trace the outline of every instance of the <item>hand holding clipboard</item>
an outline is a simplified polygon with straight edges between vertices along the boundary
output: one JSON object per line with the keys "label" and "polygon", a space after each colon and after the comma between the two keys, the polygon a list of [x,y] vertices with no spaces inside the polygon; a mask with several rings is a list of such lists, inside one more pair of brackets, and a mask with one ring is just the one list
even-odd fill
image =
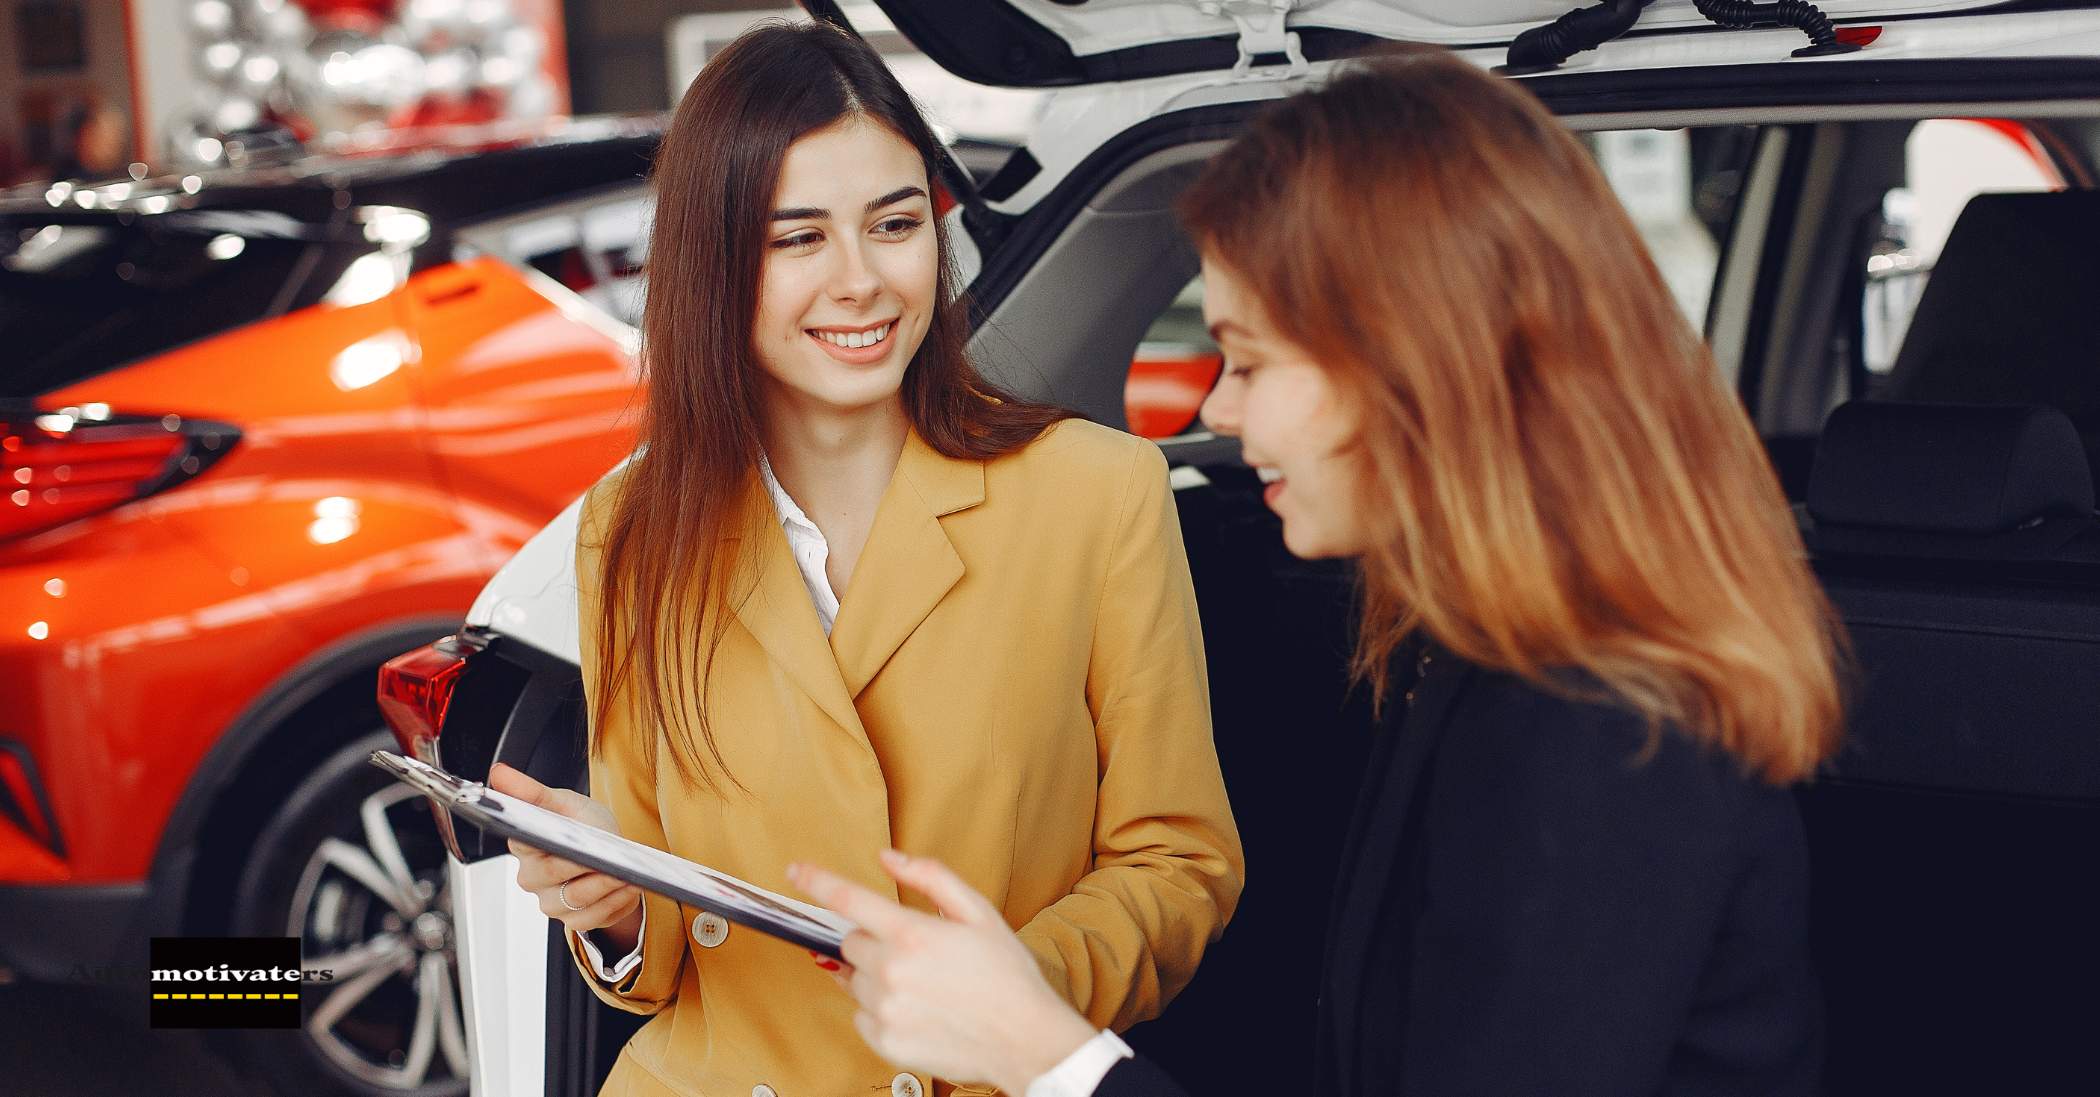
{"label": "hand holding clipboard", "polygon": [[[510,852],[519,859],[518,886],[536,896],[542,912],[577,933],[611,928],[624,953],[638,935],[642,889],[620,879],[539,849],[516,837],[506,839]],[[488,787],[542,808],[618,835],[618,824],[609,808],[573,790],[548,787],[505,763],[496,763],[490,770]]]}
{"label": "hand holding clipboard", "polygon": [[855,928],[851,922],[830,911],[764,889],[718,871],[640,843],[477,782],[468,781],[419,760],[386,751],[374,751],[371,762],[420,791],[452,817],[648,891],[665,896],[836,959],[845,936]]}

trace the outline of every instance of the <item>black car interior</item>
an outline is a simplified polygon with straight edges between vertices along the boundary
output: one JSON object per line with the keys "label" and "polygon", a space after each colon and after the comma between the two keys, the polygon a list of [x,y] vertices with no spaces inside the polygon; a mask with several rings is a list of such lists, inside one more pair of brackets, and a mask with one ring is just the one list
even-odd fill
{"label": "black car interior", "polygon": [[1806,533],[1816,567],[1856,646],[1857,678],[1845,748],[1829,776],[1801,792],[1814,862],[1813,933],[1829,1011],[1828,1093],[2043,1092],[2100,1069],[2091,1034],[2099,1029],[2100,875],[2093,872],[2100,847],[2100,520],[2095,519],[2092,463],[2100,436],[2099,191],[1980,195],[1969,202],[1948,239],[1888,382],[1874,399],[1844,403],[1828,417],[1808,480]]}
{"label": "black car interior", "polygon": [[2059,192],[1979,195],[1968,203],[1948,239],[1884,391],[1890,399],[1949,403],[2041,403],[2059,408],[2077,428],[2094,468],[2100,471],[2100,306],[2100,191],[2068,190]]}

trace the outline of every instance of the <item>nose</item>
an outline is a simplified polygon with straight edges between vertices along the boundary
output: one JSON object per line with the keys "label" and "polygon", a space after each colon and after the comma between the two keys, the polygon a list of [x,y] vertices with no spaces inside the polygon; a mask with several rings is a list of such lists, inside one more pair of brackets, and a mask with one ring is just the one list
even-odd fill
{"label": "nose", "polygon": [[1222,375],[1199,409],[1199,416],[1206,428],[1215,434],[1226,437],[1238,437],[1243,403],[1242,382],[1228,371]]}
{"label": "nose", "polygon": [[881,291],[883,283],[867,251],[867,240],[849,239],[844,245],[835,249],[834,254],[838,257],[829,288],[830,295],[836,301],[864,306],[875,299]]}

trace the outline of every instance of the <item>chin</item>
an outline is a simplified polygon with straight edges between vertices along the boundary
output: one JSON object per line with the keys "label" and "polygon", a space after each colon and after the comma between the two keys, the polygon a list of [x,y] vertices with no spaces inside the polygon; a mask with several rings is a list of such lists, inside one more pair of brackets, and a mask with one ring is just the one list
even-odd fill
{"label": "chin", "polygon": [[901,389],[901,370],[892,376],[886,369],[882,374],[844,377],[834,376],[819,376],[807,379],[805,383],[788,386],[797,398],[810,404],[846,411],[857,410],[898,399]]}
{"label": "chin", "polygon": [[1283,537],[1287,550],[1297,557],[1305,560],[1348,558],[1361,555],[1363,550],[1348,538],[1335,536],[1335,531],[1309,527],[1305,523],[1285,520]]}
{"label": "chin", "polygon": [[1287,522],[1285,526],[1283,539],[1287,549],[1296,557],[1307,560],[1327,558],[1334,554],[1327,551],[1320,538],[1312,531],[1301,531]]}

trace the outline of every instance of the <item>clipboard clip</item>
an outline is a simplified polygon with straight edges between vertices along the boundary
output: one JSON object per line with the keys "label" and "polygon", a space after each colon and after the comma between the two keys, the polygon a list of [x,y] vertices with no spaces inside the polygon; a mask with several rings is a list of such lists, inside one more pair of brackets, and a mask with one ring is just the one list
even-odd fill
{"label": "clipboard clip", "polygon": [[493,813],[502,811],[500,800],[486,795],[488,790],[485,783],[466,780],[420,760],[379,749],[370,756],[370,762],[423,794],[431,801],[430,806],[440,837],[451,854],[463,862],[470,859],[460,845],[448,803],[476,805],[480,810]]}

